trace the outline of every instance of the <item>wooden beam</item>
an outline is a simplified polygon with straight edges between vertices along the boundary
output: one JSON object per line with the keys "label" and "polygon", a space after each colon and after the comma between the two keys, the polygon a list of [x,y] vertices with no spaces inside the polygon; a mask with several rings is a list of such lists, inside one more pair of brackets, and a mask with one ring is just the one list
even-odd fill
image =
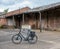
{"label": "wooden beam", "polygon": [[15,20],[13,15],[13,24],[15,27]]}
{"label": "wooden beam", "polygon": [[56,20],[55,11],[52,11],[52,12],[54,16],[54,29],[56,29]]}
{"label": "wooden beam", "polygon": [[42,23],[41,16],[41,12],[39,12],[40,20],[40,32],[42,32]]}
{"label": "wooden beam", "polygon": [[20,24],[20,15],[18,16],[19,22],[19,29],[21,27]]}
{"label": "wooden beam", "polygon": [[48,21],[49,23],[49,18],[48,13],[49,15],[48,11],[46,12],[47,18],[46,16],[47,20],[47,30],[48,28],[48,24],[49,26]]}
{"label": "wooden beam", "polygon": [[22,19],[24,25],[24,13],[23,15],[23,18]]}

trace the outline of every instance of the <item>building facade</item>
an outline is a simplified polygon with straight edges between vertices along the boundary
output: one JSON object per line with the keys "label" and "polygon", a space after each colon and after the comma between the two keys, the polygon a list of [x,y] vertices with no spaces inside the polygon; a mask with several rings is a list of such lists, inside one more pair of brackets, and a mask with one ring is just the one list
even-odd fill
{"label": "building facade", "polygon": [[[14,11],[7,14],[6,15],[7,20],[8,18],[8,24],[11,25],[13,24],[17,26],[18,27],[22,25],[23,24],[27,24],[31,25],[32,29],[41,29],[39,30],[43,29],[54,30],[59,30],[60,28],[60,2],[58,3],[56,3],[48,5],[35,8],[32,9],[28,8],[23,9],[25,8],[18,10],[20,12]],[[9,19],[10,19],[10,20],[9,21]],[[11,19],[12,19],[12,20],[11,21]]]}
{"label": "building facade", "polygon": [[7,24],[4,12],[0,12],[0,26],[6,25]]}
{"label": "building facade", "polygon": [[[7,26],[11,26],[10,27],[14,26],[19,27],[20,26],[20,22],[22,21],[19,21],[23,18],[20,16],[22,16],[22,12],[23,13],[31,8],[28,7],[26,7],[13,11],[9,12],[5,15],[6,17],[7,22]],[[20,18],[20,17],[21,17],[21,18]]]}

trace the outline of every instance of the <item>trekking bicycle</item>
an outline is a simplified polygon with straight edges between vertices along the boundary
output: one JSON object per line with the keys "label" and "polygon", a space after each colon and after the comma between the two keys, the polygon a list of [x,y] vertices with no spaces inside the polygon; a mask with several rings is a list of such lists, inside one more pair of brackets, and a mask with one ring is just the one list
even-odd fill
{"label": "trekking bicycle", "polygon": [[[19,44],[23,41],[21,40],[28,41],[28,43],[32,44],[36,43],[38,38],[34,31],[32,31],[28,29],[22,29],[22,31],[20,30],[18,34],[12,36],[12,42],[16,44]],[[25,32],[29,33],[27,35],[27,37],[26,37],[21,33]]]}

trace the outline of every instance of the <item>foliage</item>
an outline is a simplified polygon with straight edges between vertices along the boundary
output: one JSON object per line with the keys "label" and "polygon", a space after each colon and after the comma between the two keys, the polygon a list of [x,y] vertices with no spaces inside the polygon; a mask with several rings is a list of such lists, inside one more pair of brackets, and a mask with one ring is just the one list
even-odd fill
{"label": "foliage", "polygon": [[7,13],[9,9],[5,9],[4,11],[5,15]]}
{"label": "foliage", "polygon": [[0,29],[4,29],[5,28],[6,30],[7,26],[5,25],[0,25]]}

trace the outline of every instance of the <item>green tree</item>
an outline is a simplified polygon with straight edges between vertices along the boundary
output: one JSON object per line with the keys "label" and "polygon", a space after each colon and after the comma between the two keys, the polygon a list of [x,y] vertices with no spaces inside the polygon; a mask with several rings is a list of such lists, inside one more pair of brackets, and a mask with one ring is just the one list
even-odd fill
{"label": "green tree", "polygon": [[5,15],[7,13],[9,9],[5,9],[4,11]]}

